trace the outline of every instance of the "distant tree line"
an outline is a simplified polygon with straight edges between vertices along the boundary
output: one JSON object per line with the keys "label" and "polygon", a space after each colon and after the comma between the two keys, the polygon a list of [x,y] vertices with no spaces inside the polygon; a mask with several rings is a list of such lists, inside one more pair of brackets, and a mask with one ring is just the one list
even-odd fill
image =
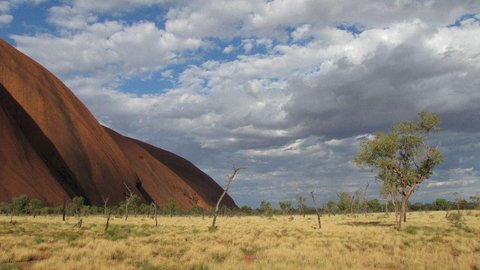
{"label": "distant tree line", "polygon": [[[338,200],[328,200],[320,209],[323,214],[333,215],[338,214],[356,214],[382,212],[395,212],[395,207],[398,207],[399,202],[395,203],[384,199],[373,198],[368,200],[356,195],[359,195],[359,192],[341,192],[337,194]],[[292,215],[315,214],[315,208],[306,205],[304,201],[297,199],[296,208],[293,204],[295,203],[291,200],[279,201],[277,209],[268,201],[261,201],[259,207],[255,209],[245,205],[238,210],[242,215],[261,215],[265,216],[282,215]],[[443,198],[439,198],[430,203],[425,203],[417,202],[412,204],[408,204],[409,211],[426,211],[449,210],[480,210],[480,196],[471,196],[468,201],[462,198],[457,198],[453,201],[449,201]]]}
{"label": "distant tree line", "polygon": [[[38,199],[29,199],[27,195],[22,195],[15,198],[10,202],[0,202],[0,214],[9,215],[30,215],[34,217],[38,215],[61,215],[65,210],[66,216],[78,216],[103,215],[110,211],[117,216],[124,216],[126,205],[131,216],[141,215],[148,216],[152,215],[152,205],[141,203],[140,198],[136,195],[128,201],[123,201],[115,206],[100,206],[86,205],[83,197],[74,197],[64,208],[63,205],[52,207]],[[334,215],[339,214],[356,214],[382,212],[395,212],[395,208],[399,204],[383,199],[374,198],[368,200],[360,196],[360,192],[339,192],[336,200],[329,200],[319,208],[322,214]],[[283,200],[274,205],[266,200],[261,201],[260,205],[256,208],[245,205],[237,209],[230,209],[222,206],[219,210],[219,214],[223,216],[254,215],[270,217],[274,215],[296,215],[315,214],[315,208],[307,205],[304,197],[298,194],[296,201],[290,200]],[[470,196],[468,200],[461,198],[457,195],[453,202],[440,197],[431,203],[424,203],[418,202],[408,205],[409,211],[466,210],[480,209],[480,196]],[[214,212],[195,206],[187,210],[179,207],[172,198],[163,205],[158,206],[158,214],[165,216],[210,216]]]}
{"label": "distant tree line", "polygon": [[[124,216],[125,208],[128,207],[128,213],[133,216],[142,215],[152,215],[152,204],[142,203],[139,196],[135,194],[115,206],[101,206],[87,205],[84,198],[80,196],[72,198],[65,206],[61,205],[53,207],[38,199],[30,198],[26,195],[21,195],[12,199],[10,202],[0,202],[0,213],[7,215],[30,215],[34,217],[38,215],[62,215],[64,211],[67,216],[78,216],[101,215],[106,214],[110,212],[117,216]],[[195,206],[187,210],[180,208],[173,199],[169,199],[165,204],[158,207],[158,214],[167,216],[182,215],[203,215],[207,213],[205,209]],[[228,210],[222,208],[220,212],[222,214]]]}

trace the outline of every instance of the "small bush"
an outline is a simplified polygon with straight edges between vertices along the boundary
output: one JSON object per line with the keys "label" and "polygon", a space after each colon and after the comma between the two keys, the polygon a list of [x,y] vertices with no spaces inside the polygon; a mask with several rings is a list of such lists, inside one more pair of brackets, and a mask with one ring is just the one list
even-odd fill
{"label": "small bush", "polygon": [[0,270],[20,270],[23,268],[16,264],[5,264],[0,266]]}
{"label": "small bush", "polygon": [[192,270],[207,270],[209,269],[207,265],[202,264],[200,265],[195,265],[190,268]]}
{"label": "small bush", "polygon": [[462,214],[463,213],[457,212],[459,213],[451,213],[451,214],[447,216],[447,218],[451,224],[455,227],[460,229],[464,229],[467,228],[465,221],[465,219]]}
{"label": "small bush", "polygon": [[140,268],[143,270],[154,270],[158,269],[158,268],[151,264],[149,261],[145,260],[140,264]]}
{"label": "small bush", "polygon": [[415,226],[408,226],[405,230],[406,233],[415,235],[416,234],[418,233],[419,227]]}

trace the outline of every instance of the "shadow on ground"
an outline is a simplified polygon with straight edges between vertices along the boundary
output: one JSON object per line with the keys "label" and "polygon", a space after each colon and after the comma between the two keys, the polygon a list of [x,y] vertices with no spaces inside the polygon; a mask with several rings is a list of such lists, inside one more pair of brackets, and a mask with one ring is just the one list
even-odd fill
{"label": "shadow on ground", "polygon": [[384,227],[390,227],[394,225],[390,223],[388,223],[377,221],[352,221],[350,222],[341,223],[341,225],[356,226],[367,226]]}

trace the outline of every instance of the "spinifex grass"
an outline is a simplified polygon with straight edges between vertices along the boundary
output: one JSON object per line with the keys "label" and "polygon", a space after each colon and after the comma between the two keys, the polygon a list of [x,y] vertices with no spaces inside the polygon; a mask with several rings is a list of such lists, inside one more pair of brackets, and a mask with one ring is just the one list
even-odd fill
{"label": "spinifex grass", "polygon": [[429,212],[409,213],[405,231],[399,232],[394,229],[394,217],[380,214],[359,215],[355,217],[340,215],[322,217],[322,230],[317,229],[318,224],[315,216],[293,216],[276,216],[272,218],[258,217],[221,217],[217,222],[218,227],[216,231],[209,230],[210,220],[199,217],[163,217],[158,220],[159,226],[155,227],[154,221],[143,217],[130,217],[128,221],[112,217],[110,229],[104,234],[104,217],[83,217],[83,228],[72,227],[78,219],[71,217],[64,223],[60,217],[14,217],[15,223],[10,225],[8,217],[0,216],[0,269],[480,269],[480,212],[464,212],[466,229],[454,227],[445,217],[445,212]]}

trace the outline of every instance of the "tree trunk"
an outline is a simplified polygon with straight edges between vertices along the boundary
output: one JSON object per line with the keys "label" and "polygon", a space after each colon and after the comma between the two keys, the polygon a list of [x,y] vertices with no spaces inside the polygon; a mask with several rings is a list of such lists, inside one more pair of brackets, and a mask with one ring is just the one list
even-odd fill
{"label": "tree trunk", "polygon": [[388,211],[388,203],[389,205],[388,195],[385,200],[385,214],[386,214],[390,213]]}
{"label": "tree trunk", "polygon": [[233,163],[233,172],[228,178],[227,184],[222,194],[217,202],[215,209],[211,227],[214,228],[216,227],[216,221],[220,204],[222,200],[229,190],[230,187],[235,177],[239,170],[244,169],[246,169],[242,167],[238,168]]}
{"label": "tree trunk", "polygon": [[316,211],[317,217],[319,228],[320,230],[321,228],[321,222],[320,213],[317,207],[316,201],[315,198],[313,190],[311,193],[310,191],[314,205]]}
{"label": "tree trunk", "polygon": [[210,227],[215,228],[216,221],[217,217],[217,215],[216,210],[213,217],[212,226]]}
{"label": "tree trunk", "polygon": [[351,197],[350,210],[350,214],[353,215],[353,207],[355,198],[355,194]]}
{"label": "tree trunk", "polygon": [[402,230],[402,220],[405,221],[406,221],[406,216],[408,201],[409,198],[413,192],[413,189],[414,191],[416,185],[415,184],[410,187],[410,188],[405,194],[402,198],[401,211],[399,216],[398,217],[398,230]]}
{"label": "tree trunk", "polygon": [[74,226],[75,227],[81,228],[83,223],[83,221],[81,217],[79,220]]}
{"label": "tree trunk", "polygon": [[156,228],[158,226],[157,215],[157,205],[158,204],[154,203],[154,209],[155,223]]}
{"label": "tree trunk", "polygon": [[107,231],[109,227],[109,222],[111,215],[112,210],[111,209],[108,213],[108,214],[105,227],[104,232],[108,232]]}
{"label": "tree trunk", "polygon": [[64,196],[63,200],[62,215],[62,220],[65,221],[66,211],[66,200]]}
{"label": "tree trunk", "polygon": [[405,195],[402,199],[401,207],[400,212],[400,213],[397,218],[398,218],[398,225],[397,229],[400,230],[402,230],[402,223],[404,216],[406,205],[405,207],[407,198]]}
{"label": "tree trunk", "polygon": [[10,218],[10,222],[12,225],[13,221],[14,209],[14,205],[12,202],[12,206]]}
{"label": "tree trunk", "polygon": [[107,205],[109,198],[110,197],[104,198],[102,196],[102,199],[104,203],[104,215],[107,215],[108,214],[107,209]]}
{"label": "tree trunk", "polygon": [[125,222],[128,218],[128,207],[129,205],[128,200],[125,206]]}

